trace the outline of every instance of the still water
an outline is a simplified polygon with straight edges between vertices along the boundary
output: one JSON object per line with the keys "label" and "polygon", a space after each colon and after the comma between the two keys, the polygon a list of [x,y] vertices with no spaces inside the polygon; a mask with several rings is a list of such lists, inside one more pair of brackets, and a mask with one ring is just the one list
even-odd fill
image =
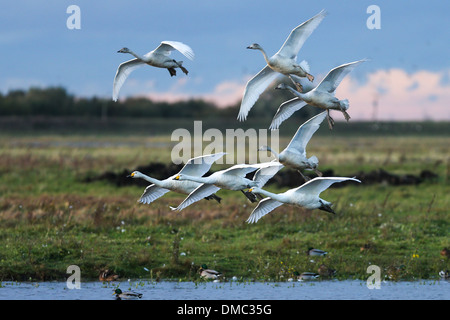
{"label": "still water", "polygon": [[226,282],[222,283],[208,282],[195,283],[191,282],[173,282],[169,281],[155,282],[143,280],[108,283],[92,282],[82,282],[79,289],[69,289],[66,282],[2,282],[0,289],[0,300],[114,300],[113,292],[118,287],[123,291],[131,290],[143,294],[142,300],[450,300],[450,282],[443,280],[417,281],[411,282],[381,282],[379,289],[369,289],[364,281],[355,280],[333,281],[283,282]]}

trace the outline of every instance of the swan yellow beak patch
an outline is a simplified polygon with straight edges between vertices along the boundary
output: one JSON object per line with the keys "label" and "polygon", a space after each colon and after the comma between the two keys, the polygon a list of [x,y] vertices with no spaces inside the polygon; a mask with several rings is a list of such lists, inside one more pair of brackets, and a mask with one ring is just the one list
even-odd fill
{"label": "swan yellow beak patch", "polygon": [[250,187],[249,192],[252,192],[253,190],[253,188],[251,188]]}
{"label": "swan yellow beak patch", "polygon": [[178,175],[173,179],[178,180],[179,180],[180,176],[181,175]]}
{"label": "swan yellow beak patch", "polygon": [[131,177],[134,177],[135,173],[133,173],[135,172],[131,173]]}

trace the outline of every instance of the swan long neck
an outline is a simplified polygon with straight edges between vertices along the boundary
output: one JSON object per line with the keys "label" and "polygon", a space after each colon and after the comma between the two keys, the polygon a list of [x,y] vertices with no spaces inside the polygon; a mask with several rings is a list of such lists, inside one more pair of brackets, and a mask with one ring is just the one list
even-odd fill
{"label": "swan long neck", "polygon": [[287,89],[291,92],[296,96],[301,98],[305,95],[303,93],[299,92],[290,86],[287,86]]}
{"label": "swan long neck", "polygon": [[275,200],[278,200],[279,199],[279,195],[262,189],[258,189],[257,192],[255,189],[255,192],[262,194]]}
{"label": "swan long neck", "polygon": [[141,178],[147,181],[160,187],[163,187],[163,182],[159,180],[146,175],[141,173],[140,178]]}
{"label": "swan long neck", "polygon": [[129,53],[138,59],[142,61],[145,61],[144,57],[141,56],[134,52],[130,50],[129,49]]}
{"label": "swan long neck", "polygon": [[266,149],[267,147],[267,151],[271,152],[279,161],[279,153],[278,153],[271,148],[272,147],[267,146]]}
{"label": "swan long neck", "polygon": [[195,176],[183,175],[182,179],[180,179],[180,181],[187,180],[196,182],[201,183],[210,183],[210,179],[209,181],[208,177],[199,177]]}
{"label": "swan long neck", "polygon": [[267,64],[271,64],[269,62],[269,58],[265,51],[261,47],[257,49],[260,51],[261,51]]}

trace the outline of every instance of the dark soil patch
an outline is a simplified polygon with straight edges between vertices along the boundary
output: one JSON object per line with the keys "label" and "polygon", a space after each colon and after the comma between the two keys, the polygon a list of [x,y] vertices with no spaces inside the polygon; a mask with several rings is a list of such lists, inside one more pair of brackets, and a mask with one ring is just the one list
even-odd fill
{"label": "dark soil patch", "polygon": [[[149,183],[142,179],[134,179],[127,177],[132,171],[137,170],[154,178],[161,180],[175,174],[180,171],[183,165],[156,163],[150,163],[150,164],[138,167],[134,169],[125,169],[120,172],[107,171],[97,176],[84,178],[83,182],[106,181],[120,187],[131,185],[147,186]],[[382,169],[379,169],[368,172],[359,172],[348,176],[355,177],[367,185],[372,184],[403,185],[416,185],[426,181],[437,181],[438,175],[428,170],[424,170],[418,175],[407,174],[399,175],[388,172]],[[268,182],[268,185],[273,184],[286,187],[296,187],[300,185],[304,182],[299,173],[294,170],[288,168],[284,168]],[[324,177],[341,176],[332,169],[322,171]],[[314,173],[305,172],[304,174],[312,178],[316,176]],[[345,185],[345,182],[333,185],[336,187]],[[253,173],[247,177],[251,178]]]}

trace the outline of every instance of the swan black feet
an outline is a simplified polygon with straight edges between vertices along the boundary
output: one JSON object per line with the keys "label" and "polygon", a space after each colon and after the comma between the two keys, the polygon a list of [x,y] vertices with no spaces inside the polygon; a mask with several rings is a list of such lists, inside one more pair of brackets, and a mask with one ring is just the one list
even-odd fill
{"label": "swan black feet", "polygon": [[258,201],[256,195],[251,192],[242,190],[240,191],[253,203]]}
{"label": "swan black feet", "polygon": [[330,116],[330,111],[331,110],[327,109],[327,120],[330,130],[332,130],[335,122],[334,123],[334,119]]}
{"label": "swan black feet", "polygon": [[[301,83],[297,82],[293,79],[291,75],[289,75],[289,77],[292,82],[295,86],[298,92],[303,92],[303,87]],[[277,86],[276,90],[277,89],[288,89],[284,86]]]}
{"label": "swan black feet", "polygon": [[324,176],[322,175],[324,174],[317,169],[313,169],[318,176],[320,177]]}
{"label": "swan black feet", "polygon": [[212,199],[216,200],[219,203],[221,203],[222,198],[221,198],[218,196],[214,194],[211,195],[204,198],[207,200],[212,200]]}
{"label": "swan black feet", "polygon": [[341,110],[341,111],[343,114],[347,122],[349,121],[351,117],[350,116],[345,110]]}
{"label": "swan black feet", "polygon": [[293,84],[295,84],[297,91],[301,93],[302,91],[303,93],[303,87],[300,83],[296,82]]}
{"label": "swan black feet", "polygon": [[299,170],[297,170],[305,181],[306,182],[310,180],[311,180],[311,178],[307,176],[306,176]]}
{"label": "swan black feet", "polygon": [[171,77],[174,76],[176,76],[176,72],[175,68],[167,68],[169,72]]}
{"label": "swan black feet", "polygon": [[180,64],[180,68],[183,72],[184,73],[187,75],[188,75],[188,70],[182,66]]}

